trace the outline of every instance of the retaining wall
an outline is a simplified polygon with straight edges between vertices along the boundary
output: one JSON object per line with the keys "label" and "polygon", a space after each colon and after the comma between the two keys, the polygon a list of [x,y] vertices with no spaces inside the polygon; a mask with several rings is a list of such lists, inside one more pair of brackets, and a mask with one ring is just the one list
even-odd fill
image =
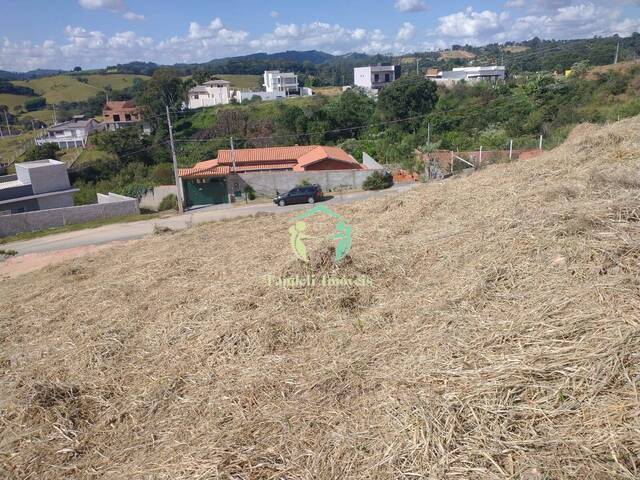
{"label": "retaining wall", "polygon": [[98,204],[42,210],[4,216],[0,216],[0,237],[15,235],[22,232],[36,231],[61,226],[82,223],[99,219],[138,214],[139,212],[138,203],[136,199],[110,193],[106,195],[98,194]]}

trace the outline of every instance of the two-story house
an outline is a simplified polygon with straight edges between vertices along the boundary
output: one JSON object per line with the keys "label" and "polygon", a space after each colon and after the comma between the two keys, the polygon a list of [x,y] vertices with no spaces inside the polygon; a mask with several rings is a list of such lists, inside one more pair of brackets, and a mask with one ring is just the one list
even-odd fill
{"label": "two-story house", "polygon": [[358,67],[354,69],[354,86],[377,92],[386,86],[392,83],[401,76],[401,66],[385,65],[375,65],[377,66]]}
{"label": "two-story house", "polygon": [[141,118],[140,114],[135,104],[131,99],[126,101],[107,101],[103,109],[103,120],[106,130],[113,131],[123,127],[128,127],[138,122],[140,122]]}
{"label": "two-story house", "polygon": [[264,71],[264,87],[266,92],[286,97],[290,95],[298,95],[300,92],[298,80],[298,76],[295,74],[290,72],[286,73],[276,70],[272,71]]}
{"label": "two-story house", "polygon": [[189,90],[188,95],[188,109],[194,109],[229,104],[231,100],[232,94],[230,87],[230,82],[223,80],[211,80]]}
{"label": "two-story house", "polygon": [[44,136],[35,139],[36,145],[42,145],[48,143],[53,143],[57,144],[59,149],[67,149],[72,148],[85,147],[89,134],[95,131],[99,131],[103,129],[103,125],[94,119],[86,119],[82,116],[75,116],[72,120],[60,123],[46,129]]}

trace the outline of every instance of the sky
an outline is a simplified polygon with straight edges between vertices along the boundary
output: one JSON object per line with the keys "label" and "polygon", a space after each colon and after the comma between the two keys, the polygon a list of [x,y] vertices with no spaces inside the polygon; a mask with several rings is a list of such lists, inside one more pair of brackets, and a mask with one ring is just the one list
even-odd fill
{"label": "sky", "polygon": [[536,36],[546,39],[586,38],[616,34],[627,36],[640,29],[640,0],[487,0],[483,1],[389,0],[326,0],[310,2],[299,0],[184,0],[178,1],[120,0],[0,0],[0,70],[25,71],[39,68],[68,69],[78,66],[87,69],[139,60],[165,64],[203,62],[216,58],[260,52],[276,52],[288,50],[319,50],[334,54],[353,52],[399,54],[448,48],[453,44],[483,45],[488,43],[526,40]]}

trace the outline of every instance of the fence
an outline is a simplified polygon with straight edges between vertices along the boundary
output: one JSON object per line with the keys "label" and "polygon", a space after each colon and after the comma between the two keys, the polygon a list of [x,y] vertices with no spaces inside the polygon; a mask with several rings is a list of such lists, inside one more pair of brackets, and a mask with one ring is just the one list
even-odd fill
{"label": "fence", "polygon": [[467,168],[480,168],[487,165],[515,160],[524,160],[533,158],[543,153],[542,149],[496,150],[489,150],[485,151],[482,149],[470,151],[456,151],[440,150],[429,153],[425,153],[417,152],[418,157],[425,162],[427,172],[430,178],[441,178],[450,174],[455,171]]}
{"label": "fence", "polygon": [[33,211],[24,213],[0,216],[0,237],[15,235],[22,232],[28,232],[74,224],[83,223],[95,220],[135,214],[139,213],[138,203],[136,199],[110,193],[108,195],[98,194],[98,204]]}

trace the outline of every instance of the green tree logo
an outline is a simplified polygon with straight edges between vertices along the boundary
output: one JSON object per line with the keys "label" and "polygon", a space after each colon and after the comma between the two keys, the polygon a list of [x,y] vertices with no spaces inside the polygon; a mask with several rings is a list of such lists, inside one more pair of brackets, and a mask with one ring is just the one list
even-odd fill
{"label": "green tree logo", "polygon": [[352,244],[352,227],[345,221],[343,217],[327,207],[323,205],[318,205],[313,208],[300,215],[295,218],[295,224],[289,228],[290,242],[291,248],[298,259],[308,263],[309,259],[307,248],[305,240],[312,238],[305,233],[307,226],[305,220],[319,213],[327,215],[335,220],[335,233],[330,239],[338,241],[335,250],[335,262],[339,263],[349,254]]}

